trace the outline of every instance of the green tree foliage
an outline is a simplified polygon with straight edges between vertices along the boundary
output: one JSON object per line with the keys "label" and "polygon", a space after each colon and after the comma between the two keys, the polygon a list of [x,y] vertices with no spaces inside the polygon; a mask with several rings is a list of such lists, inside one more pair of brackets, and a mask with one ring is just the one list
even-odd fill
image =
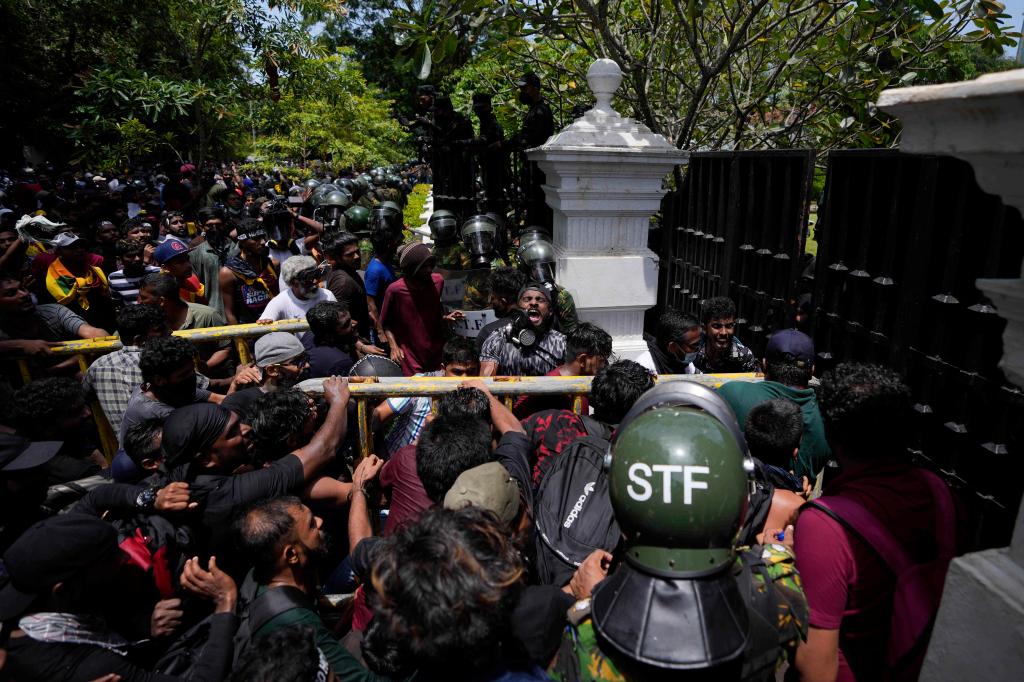
{"label": "green tree foliage", "polygon": [[[265,149],[288,141],[288,127],[319,127],[319,138],[339,136],[310,146],[311,152],[347,156],[355,165],[382,156],[375,140],[377,132],[393,150],[403,141],[387,124],[388,106],[377,90],[368,86],[311,27],[343,14],[344,0],[154,0],[145,4],[115,0],[66,0],[55,4],[35,0],[5,0],[0,5],[0,41],[5,59],[0,64],[0,126],[9,145],[4,156],[17,158],[22,144],[34,145],[51,158],[113,166],[157,159],[203,159],[233,157],[252,152],[252,135],[276,140],[260,144]],[[331,88],[348,88],[344,99]],[[326,118],[325,123],[314,120],[314,112]],[[342,74],[327,74],[333,67]],[[352,117],[358,124],[344,125]]]}
{"label": "green tree foliage", "polygon": [[[873,104],[882,89],[915,83],[925,70],[943,62],[947,52],[971,43],[981,54],[998,55],[1019,36],[1006,30],[1002,4],[992,0],[650,0],[434,0],[409,10],[398,9],[393,24],[406,45],[443,44],[452,14],[468,17],[473,56],[464,68],[480,65],[499,81],[507,77],[509,61],[543,74],[549,85],[583,84],[585,68],[594,58],[611,57],[624,69],[620,108],[684,148],[869,146],[893,144],[899,137],[896,122],[876,111]],[[570,100],[584,100],[586,88],[554,89]]]}
{"label": "green tree foliage", "polygon": [[268,121],[269,133],[257,141],[259,154],[273,158],[304,160],[331,159],[335,164],[361,168],[398,162],[407,157],[406,133],[390,115],[389,101],[383,99],[377,87],[367,84],[358,63],[351,58],[350,51],[346,50],[326,57],[306,60],[289,81],[289,86],[279,102],[268,108],[273,119]]}

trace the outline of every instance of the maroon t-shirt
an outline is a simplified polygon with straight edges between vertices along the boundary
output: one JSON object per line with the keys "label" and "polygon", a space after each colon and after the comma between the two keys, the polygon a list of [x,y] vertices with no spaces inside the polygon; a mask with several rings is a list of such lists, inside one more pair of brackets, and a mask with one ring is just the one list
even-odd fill
{"label": "maroon t-shirt", "polygon": [[[800,513],[794,534],[796,562],[810,609],[810,625],[821,629],[840,630],[839,668],[837,682],[879,679],[885,665],[896,577],[870,547],[823,512],[809,508]],[[916,562],[928,562],[936,553],[936,534],[950,529],[937,529],[937,516],[931,492],[921,473],[912,465],[901,463],[881,463],[871,468],[839,476],[826,487],[823,496],[841,496],[855,501],[883,523]]]}
{"label": "maroon t-shirt", "polygon": [[431,273],[432,285],[418,284],[411,288],[404,276],[389,286],[385,294],[381,309],[382,326],[392,332],[397,343],[403,352],[402,370],[407,376],[441,369],[442,349],[447,335],[442,318],[444,313],[441,298],[444,281],[439,273]]}
{"label": "maroon t-shirt", "polygon": [[379,474],[380,484],[386,489],[390,490],[390,509],[383,533],[384,536],[389,536],[403,524],[417,521],[423,513],[435,504],[426,494],[416,468],[416,447],[414,443],[402,447],[386,462]]}

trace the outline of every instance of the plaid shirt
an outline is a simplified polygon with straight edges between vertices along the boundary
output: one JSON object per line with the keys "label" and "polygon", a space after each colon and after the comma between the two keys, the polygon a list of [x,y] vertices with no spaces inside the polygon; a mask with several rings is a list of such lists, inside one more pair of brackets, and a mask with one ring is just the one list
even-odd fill
{"label": "plaid shirt", "polygon": [[[120,426],[133,391],[142,384],[143,380],[139,364],[141,346],[126,346],[121,349],[99,357],[88,368],[83,384],[87,396],[98,401],[115,434],[120,432]],[[197,388],[206,388],[209,384],[208,378],[197,374]]]}
{"label": "plaid shirt", "polygon": [[98,400],[114,432],[119,432],[121,422],[133,391],[142,384],[142,375],[138,365],[142,347],[134,346],[126,346],[121,349],[99,357],[88,368],[83,384],[87,395]]}

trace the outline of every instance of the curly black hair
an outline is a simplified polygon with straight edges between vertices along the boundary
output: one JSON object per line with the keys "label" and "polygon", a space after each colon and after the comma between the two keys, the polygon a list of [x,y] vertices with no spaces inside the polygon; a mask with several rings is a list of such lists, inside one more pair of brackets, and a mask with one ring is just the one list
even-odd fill
{"label": "curly black hair", "polygon": [[818,400],[828,442],[834,446],[841,446],[847,455],[853,457],[868,458],[901,454],[906,442],[911,413],[910,390],[894,370],[877,365],[862,363],[842,363],[822,377]]}
{"label": "curly black hair", "polygon": [[510,301],[514,301],[518,298],[518,293],[527,282],[527,276],[516,268],[504,266],[492,270],[488,279],[489,290],[495,295]]}
{"label": "curly black hair", "polygon": [[205,225],[206,222],[212,219],[218,219],[226,222],[225,211],[221,208],[209,207],[198,209],[196,216],[200,225]]}
{"label": "curly black hair", "polygon": [[460,387],[441,396],[437,405],[437,414],[442,417],[456,420],[471,417],[479,419],[486,422],[490,422],[490,404],[487,395],[478,389],[471,387]]}
{"label": "curly black hair", "polygon": [[345,303],[334,301],[322,301],[313,306],[306,314],[306,319],[316,343],[322,345],[335,343],[337,339],[338,320],[341,315],[349,313],[348,307]]}
{"label": "curly black hair", "polygon": [[254,450],[254,455],[258,460],[265,461],[275,460],[286,454],[284,445],[290,438],[299,436],[312,409],[306,394],[296,388],[267,393],[258,397],[249,408],[244,420],[251,428],[250,437]]}
{"label": "curly black hair", "polygon": [[121,238],[116,243],[115,247],[117,256],[122,257],[129,255],[136,255],[144,253],[146,243],[144,240],[135,238]]}
{"label": "curly black hair", "polygon": [[116,319],[118,334],[125,345],[131,345],[136,337],[145,336],[153,329],[166,328],[167,324],[163,311],[157,305],[138,304],[124,306],[118,311]]}
{"label": "curly black hair", "polygon": [[84,390],[80,383],[69,377],[49,377],[35,380],[19,389],[13,394],[12,407],[14,423],[21,434],[34,441],[51,437],[63,439],[63,435],[53,433],[53,429],[63,418],[82,409],[86,402]]}
{"label": "curly black hair", "polygon": [[620,360],[601,369],[593,379],[589,401],[594,410],[594,418],[607,424],[618,424],[641,395],[654,386],[654,379],[650,371],[641,365],[631,360]]}
{"label": "curly black hair", "polygon": [[189,340],[181,337],[169,336],[154,338],[147,342],[140,353],[139,366],[144,382],[152,383],[155,378],[168,376],[187,362],[194,362],[197,354],[195,347]]}
{"label": "curly black hair", "polygon": [[612,355],[612,338],[607,332],[596,325],[588,322],[580,322],[575,328],[566,335],[566,348],[563,362],[570,363],[580,354],[585,354],[591,356],[601,356],[607,358]]}
{"label": "curly black hair", "polygon": [[715,297],[704,300],[701,309],[701,322],[706,324],[716,319],[734,319],[736,316],[736,308],[735,304],[730,298],[722,296],[723,297]]}
{"label": "curly black hair", "polygon": [[367,593],[377,626],[366,633],[362,649],[371,665],[383,655],[401,670],[420,670],[427,678],[450,679],[454,661],[467,678],[490,669],[499,659],[510,632],[509,615],[521,592],[524,578],[524,565],[506,530],[491,511],[472,506],[457,510],[435,509],[424,514],[416,523],[405,525],[381,544],[372,575],[373,590]]}
{"label": "curly black hair", "polygon": [[800,407],[792,401],[784,398],[777,398],[765,401],[753,407],[747,415],[744,426],[745,437],[751,454],[765,463],[775,465],[787,470],[791,469],[794,449],[799,446],[804,430],[803,416]]}
{"label": "curly black hair", "polygon": [[292,625],[276,628],[267,634],[254,639],[243,651],[229,678],[229,682],[258,682],[315,681],[322,670],[326,680],[328,669],[326,660],[316,644],[316,633],[313,627],[308,625]]}
{"label": "curly black hair", "polygon": [[479,419],[451,419],[438,416],[422,432],[416,448],[417,473],[429,498],[439,504],[460,474],[469,469],[489,461],[491,437],[489,424]]}

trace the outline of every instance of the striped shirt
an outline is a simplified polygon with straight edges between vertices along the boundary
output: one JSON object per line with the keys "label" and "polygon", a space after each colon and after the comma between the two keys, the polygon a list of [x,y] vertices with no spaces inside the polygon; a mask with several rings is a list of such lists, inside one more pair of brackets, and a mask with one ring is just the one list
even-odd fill
{"label": "striped shirt", "polygon": [[[399,449],[416,441],[426,423],[427,416],[430,414],[432,401],[429,397],[400,397],[390,398],[386,401],[395,416],[388,426],[385,438],[385,448],[389,456],[395,454]],[[444,375],[443,369],[431,372],[414,374],[414,376],[440,377]]]}
{"label": "striped shirt", "polygon": [[116,306],[136,304],[139,292],[139,288],[141,281],[145,275],[161,271],[157,266],[146,265],[144,275],[137,277],[126,277],[123,270],[118,270],[109,274],[108,281],[110,288],[112,300]]}
{"label": "striped shirt", "polygon": [[563,363],[566,346],[566,339],[564,335],[551,328],[540,338],[535,347],[526,349],[513,344],[510,337],[512,326],[510,322],[490,333],[481,348],[480,362],[497,362],[497,376],[542,376]]}

